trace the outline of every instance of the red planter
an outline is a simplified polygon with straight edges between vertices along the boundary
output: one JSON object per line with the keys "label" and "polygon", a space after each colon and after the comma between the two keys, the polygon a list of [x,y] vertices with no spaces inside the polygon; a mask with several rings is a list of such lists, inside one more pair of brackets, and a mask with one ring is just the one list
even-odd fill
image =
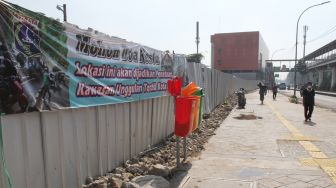
{"label": "red planter", "polygon": [[179,96],[181,97],[176,97],[176,101],[175,120],[175,135],[182,137],[186,137],[187,136],[192,132],[194,121],[194,113],[193,113],[196,107],[197,102],[197,98],[191,97],[183,97]]}

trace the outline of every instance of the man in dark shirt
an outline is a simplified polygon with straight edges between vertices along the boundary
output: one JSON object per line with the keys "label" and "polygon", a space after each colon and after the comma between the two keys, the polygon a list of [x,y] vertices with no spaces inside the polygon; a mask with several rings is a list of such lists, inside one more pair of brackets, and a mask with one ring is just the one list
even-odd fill
{"label": "man in dark shirt", "polygon": [[311,121],[311,117],[313,112],[315,101],[314,99],[315,95],[315,91],[312,87],[312,83],[310,81],[307,85],[306,89],[304,89],[302,93],[303,99],[304,111],[305,121]]}

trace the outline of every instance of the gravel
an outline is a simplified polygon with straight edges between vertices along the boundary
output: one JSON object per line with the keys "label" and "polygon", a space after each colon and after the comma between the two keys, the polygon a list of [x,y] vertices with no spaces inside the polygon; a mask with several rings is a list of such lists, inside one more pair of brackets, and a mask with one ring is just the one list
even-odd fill
{"label": "gravel", "polygon": [[[88,177],[86,180],[86,184],[82,186],[86,188],[100,187],[103,183],[105,188],[118,188],[121,186],[121,182],[129,182],[134,178],[138,176],[143,176],[151,174],[164,176],[169,181],[177,171],[176,166],[176,139],[175,135],[171,135],[165,140],[153,147],[145,151],[125,162],[122,166],[118,167],[111,172],[106,174],[105,176],[95,177]],[[237,97],[234,95],[228,97],[224,104],[218,106],[209,114],[204,115],[200,127],[187,137],[187,153],[188,157],[197,157],[204,148],[204,144],[208,141],[211,136],[215,135],[215,131],[220,125],[225,118],[229,115],[231,111],[237,103]],[[159,165],[168,170],[168,174],[166,173],[153,174],[153,167],[158,166]],[[181,157],[183,157],[183,151],[182,140],[180,146]]]}

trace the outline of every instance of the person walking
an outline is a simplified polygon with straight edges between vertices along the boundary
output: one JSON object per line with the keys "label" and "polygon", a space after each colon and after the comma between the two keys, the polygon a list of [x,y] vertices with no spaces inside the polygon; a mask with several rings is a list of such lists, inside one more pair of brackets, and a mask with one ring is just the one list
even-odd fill
{"label": "person walking", "polygon": [[303,90],[302,94],[303,98],[303,102],[304,110],[305,121],[311,121],[312,114],[314,109],[315,101],[314,96],[315,98],[315,91],[312,87],[312,83],[310,81],[307,85],[307,87]]}
{"label": "person walking", "polygon": [[259,87],[259,92],[261,104],[263,104],[264,98],[265,94],[266,96],[267,91],[267,87],[265,86],[260,82],[259,83],[257,86]]}
{"label": "person walking", "polygon": [[275,100],[277,95],[278,90],[276,85],[273,85],[272,89],[273,93],[273,100]]}

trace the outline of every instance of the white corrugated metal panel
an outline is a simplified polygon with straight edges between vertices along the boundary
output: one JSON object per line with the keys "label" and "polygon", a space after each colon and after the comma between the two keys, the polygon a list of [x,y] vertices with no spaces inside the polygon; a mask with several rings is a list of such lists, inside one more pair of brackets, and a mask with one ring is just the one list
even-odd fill
{"label": "white corrugated metal panel", "polygon": [[134,103],[130,103],[130,140],[131,156],[134,156],[136,153],[137,145],[136,141],[137,126],[138,114],[137,110],[138,102],[132,102]]}
{"label": "white corrugated metal panel", "polygon": [[212,111],[214,109],[215,105],[216,95],[215,96],[216,90],[216,72],[214,71],[212,71],[211,78],[211,88],[210,92],[211,96],[211,103],[210,110]]}
{"label": "white corrugated metal panel", "polygon": [[211,111],[210,107],[211,101],[211,97],[210,93],[211,89],[211,73],[212,73],[210,69],[206,69],[206,75],[205,77],[206,81],[206,85],[204,93],[206,98],[206,100],[204,104],[207,106],[205,108],[207,113],[210,113]]}
{"label": "white corrugated metal panel", "polygon": [[150,131],[150,124],[151,110],[150,111],[151,100],[143,100],[145,101],[140,101],[133,103],[131,103],[131,127],[131,156],[133,156],[143,151],[149,146],[148,139],[151,136]]}
{"label": "white corrugated metal panel", "polygon": [[146,147],[147,148],[149,148],[151,146],[152,140],[152,126],[153,104],[153,100],[151,99],[147,100],[146,100],[144,108],[144,115],[146,119],[144,120],[146,127],[146,135],[143,136],[145,137],[144,139]]}
{"label": "white corrugated metal panel", "polygon": [[[43,165],[43,154],[41,136],[41,127],[38,113],[32,113],[28,114],[17,114],[4,116],[2,120],[3,126],[3,138],[4,144],[5,158],[7,163],[7,167],[11,176],[15,180],[20,180],[13,182],[14,187],[45,187],[45,177]],[[5,180],[4,184],[7,185],[7,180],[3,179]]]}
{"label": "white corrugated metal panel", "polygon": [[167,127],[172,126],[168,124],[167,118],[171,119],[172,113],[170,114],[170,118],[166,116],[169,116],[169,113],[167,113],[167,109],[169,109],[169,104],[170,100],[168,99],[171,97],[162,97],[160,98],[156,98],[152,99],[152,106],[153,104],[152,112],[153,114],[152,119],[151,134],[152,136],[151,145],[154,145],[158,143],[163,139],[165,138],[168,133],[167,132]]}
{"label": "white corrugated metal panel", "polygon": [[230,89],[232,84],[231,80],[231,76],[228,74],[224,73],[223,76],[224,78],[223,79],[225,86],[225,97],[228,97],[230,94]]}
{"label": "white corrugated metal panel", "polygon": [[163,141],[161,140],[165,138],[165,134],[167,123],[166,118],[167,114],[166,111],[167,113],[168,101],[168,97],[164,97],[164,99],[163,100],[159,100],[160,106],[159,110],[158,108],[159,114],[159,130],[158,135],[160,135],[159,137],[159,141],[157,142]]}
{"label": "white corrugated metal panel", "polygon": [[116,114],[117,138],[117,144],[116,142],[118,156],[117,160],[119,163],[126,162],[129,158],[130,160],[130,103],[125,103],[121,104],[117,104],[116,106],[117,110],[116,109]]}
{"label": "white corrugated metal panel", "polygon": [[157,124],[153,126],[155,126],[157,127],[155,135],[157,135],[157,139],[154,144],[155,144],[161,141],[163,137],[164,133],[163,134],[164,128],[164,123],[163,119],[164,119],[163,109],[165,105],[166,97],[165,97],[160,100],[158,97],[156,101],[158,105],[156,111],[157,109]]}
{"label": "white corrugated metal panel", "polygon": [[1,161],[0,166],[0,187],[6,188],[7,186],[7,179],[5,179],[4,175],[3,177],[4,173],[4,170],[2,165],[3,165]]}
{"label": "white corrugated metal panel", "polygon": [[81,108],[79,109],[73,109],[71,112],[73,123],[73,131],[74,143],[75,147],[74,148],[76,163],[76,174],[78,178],[78,182],[80,183],[84,182],[86,177],[90,174],[91,174],[89,167],[89,150],[88,146],[89,146],[88,134],[88,130],[89,124],[87,115],[89,112],[88,110]]}
{"label": "white corrugated metal panel", "polygon": [[150,122],[148,119],[148,115],[147,115],[149,111],[148,107],[150,103],[150,100],[143,100],[145,101],[140,101],[137,105],[137,119],[135,123],[136,127],[136,149],[136,153],[134,154],[137,154],[143,151],[148,147],[148,143],[147,142],[148,138],[146,137],[150,137],[150,131],[149,133],[150,127]]}
{"label": "white corrugated metal panel", "polygon": [[168,114],[166,132],[167,136],[171,135],[174,131],[175,119],[175,101],[174,97],[170,96],[168,102],[169,109]]}
{"label": "white corrugated metal panel", "polygon": [[213,90],[212,88],[213,94],[213,108],[211,109],[214,109],[217,104],[217,103],[218,97],[217,99],[218,91],[218,82],[217,84],[218,80],[218,72],[215,70],[214,69],[213,76]]}
{"label": "white corrugated metal panel", "polygon": [[115,104],[116,110],[116,114],[115,118],[116,122],[116,149],[115,151],[117,155],[116,156],[117,165],[121,164],[124,160],[124,145],[125,139],[129,139],[124,137],[124,121],[123,114],[124,116],[123,109],[123,104],[117,104],[116,106]]}
{"label": "white corrugated metal panel", "polygon": [[[59,155],[60,155],[63,183],[64,187],[78,187],[82,184],[76,180],[78,180],[76,158],[76,150],[78,147],[76,144],[74,134],[75,136],[75,131],[73,123],[73,117],[71,113],[71,110],[62,110],[55,114],[58,118],[58,125],[55,126],[59,127],[59,137],[58,141],[60,146],[60,151]],[[45,139],[48,139],[47,135]],[[54,154],[57,155],[58,153]]]}
{"label": "white corrugated metal panel", "polygon": [[3,175],[4,173],[3,166],[1,165],[3,165],[1,161],[0,164],[0,187],[4,187],[5,188],[6,187],[6,183],[7,183]]}
{"label": "white corrugated metal panel", "polygon": [[26,145],[24,138],[22,134],[23,130],[21,129],[23,128],[21,118],[22,117],[15,115],[4,116],[3,124],[4,122],[3,132],[4,146],[5,156],[7,164],[7,168],[10,169],[10,175],[15,179],[19,178],[20,181],[14,181],[14,187],[26,187],[27,181],[27,177],[28,173],[26,172],[27,168],[26,160],[25,156],[26,156],[25,150],[24,148]]}
{"label": "white corrugated metal panel", "polygon": [[161,109],[161,111],[162,119],[161,117],[162,123],[161,136],[161,140],[166,138],[168,133],[167,132],[167,128],[169,125],[168,121],[169,117],[168,109],[169,110],[170,110],[169,107],[169,97],[165,97],[164,103],[162,104],[164,104]]}
{"label": "white corrugated metal panel", "polygon": [[141,135],[146,134],[143,132],[148,131],[145,129],[145,125],[143,123],[144,116],[143,115],[143,111],[144,101],[140,101],[135,104],[135,111],[133,111],[133,105],[131,108],[131,151],[132,151],[131,155],[132,157],[136,155],[145,149],[144,145],[143,136]]}
{"label": "white corrugated metal panel", "polygon": [[129,134],[131,133],[130,128],[130,103],[124,103],[124,124],[120,125],[123,126],[125,128],[124,137],[129,139],[125,139],[124,148],[125,146],[124,153],[125,151],[124,158],[124,162],[125,162],[131,158],[131,154],[130,139],[131,135]]}
{"label": "white corrugated metal panel", "polygon": [[117,139],[116,116],[116,112],[117,110],[116,105],[108,105],[106,106],[107,126],[107,137],[108,157],[108,171],[110,171],[114,169],[117,165],[119,161],[117,161],[117,152],[116,152],[118,147],[116,143],[117,143]]}
{"label": "white corrugated metal panel", "polygon": [[[132,126],[133,124],[136,126],[132,127],[134,126],[130,127],[136,131],[132,132],[133,135],[134,133],[135,139],[132,134],[132,137],[130,138],[134,138],[135,144],[132,143],[131,146],[135,145],[135,153],[131,155],[133,156],[136,155],[146,149],[146,145],[144,144],[144,140],[142,135],[146,134],[147,129],[145,127],[143,119],[144,119],[144,113],[143,109],[144,103],[146,101],[138,101],[136,107],[136,118],[134,122],[132,122]],[[133,113],[133,111],[130,112]]]}
{"label": "white corrugated metal panel", "polygon": [[58,112],[42,112],[43,140],[44,155],[45,161],[46,177],[47,187],[53,188],[60,187],[65,187],[63,180],[62,168],[64,168],[62,164],[62,158],[61,160],[62,152],[61,154],[62,147],[60,143],[63,138],[61,134],[59,123]]}
{"label": "white corrugated metal panel", "polygon": [[188,79],[189,82],[195,82],[196,78],[195,80],[196,73],[195,72],[194,63],[188,63],[188,67],[187,71]]}
{"label": "white corrugated metal panel", "polygon": [[153,99],[152,100],[152,115],[151,119],[152,117],[151,128],[151,146],[155,144],[156,142],[157,144],[158,138],[159,136],[157,135],[158,129],[158,113],[157,109],[158,107],[158,100],[159,99],[155,98]]}
{"label": "white corrugated metal panel", "polygon": [[95,176],[99,175],[98,161],[99,159],[97,153],[98,155],[98,150],[97,125],[97,120],[96,109],[95,107],[93,108],[85,108],[86,112],[85,117],[86,132],[87,144],[88,161],[88,176]]}
{"label": "white corrugated metal panel", "polygon": [[197,85],[202,87],[203,83],[202,82],[202,64],[198,63],[197,64],[193,64],[195,65],[194,67],[195,71],[194,71],[197,76],[195,78],[195,82]]}
{"label": "white corrugated metal panel", "polygon": [[173,133],[174,132],[175,118],[175,101],[174,97],[169,97],[169,102],[168,106],[169,106],[167,121],[166,132],[166,136],[167,136]]}
{"label": "white corrugated metal panel", "polygon": [[107,130],[107,118],[106,105],[102,105],[104,106],[98,106],[96,107],[97,121],[97,130],[98,136],[97,134],[98,140],[98,149],[99,169],[99,173],[102,174],[106,173],[108,170],[108,155],[107,138],[107,134],[106,136]]}

